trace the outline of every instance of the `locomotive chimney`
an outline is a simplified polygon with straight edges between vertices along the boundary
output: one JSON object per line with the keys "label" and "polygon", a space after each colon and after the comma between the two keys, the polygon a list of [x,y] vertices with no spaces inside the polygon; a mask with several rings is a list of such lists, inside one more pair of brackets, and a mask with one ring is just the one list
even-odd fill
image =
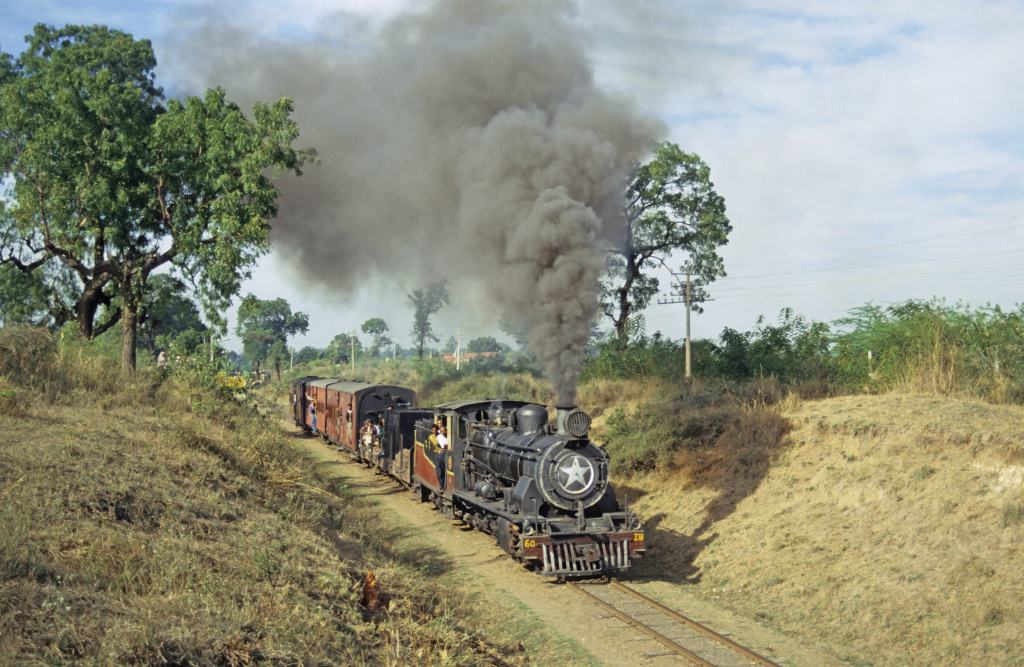
{"label": "locomotive chimney", "polygon": [[566,426],[566,418],[575,408],[575,406],[556,406],[556,433],[564,435],[569,435]]}

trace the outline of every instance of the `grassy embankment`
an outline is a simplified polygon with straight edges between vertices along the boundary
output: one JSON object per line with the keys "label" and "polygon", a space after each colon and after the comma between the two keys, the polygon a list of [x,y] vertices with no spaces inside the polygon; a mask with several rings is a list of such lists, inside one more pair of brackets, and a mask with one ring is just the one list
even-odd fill
{"label": "grassy embankment", "polygon": [[1024,659],[1024,554],[1021,549],[1024,532],[1024,407],[988,405],[976,400],[924,395],[892,394],[783,402],[773,410],[784,432],[757,420],[738,430],[725,429],[706,452],[681,449],[672,466],[633,475],[624,481],[639,498],[633,507],[645,517],[653,552],[673,555],[643,562],[637,574],[689,588],[785,632],[828,649],[854,664],[1020,664]]}
{"label": "grassy embankment", "polygon": [[[583,661],[576,648],[532,625],[529,616],[515,609],[517,622],[509,624],[507,610],[438,583],[449,568],[437,552],[385,519],[341,484],[318,476],[271,420],[260,417],[251,407],[220,394],[199,375],[164,379],[143,372],[127,383],[108,360],[57,348],[46,334],[0,331],[0,560],[0,664],[77,662],[111,664],[248,664],[253,661],[292,664],[520,664],[528,659]],[[361,605],[365,573],[374,570],[390,603],[386,612],[371,613]]]}
{"label": "grassy embankment", "polygon": [[[853,664],[1024,664],[1024,407],[989,404],[971,396],[928,393],[911,383],[889,393],[801,401],[769,380],[741,385],[709,384],[689,387],[657,380],[591,380],[580,387],[580,404],[595,416],[595,436],[609,447],[620,492],[645,519],[653,554],[633,574],[701,595],[836,654]],[[403,381],[421,390],[427,403],[481,394],[550,401],[545,382],[527,375],[470,375],[445,382],[421,385],[406,369]],[[391,379],[378,369],[376,380]]]}

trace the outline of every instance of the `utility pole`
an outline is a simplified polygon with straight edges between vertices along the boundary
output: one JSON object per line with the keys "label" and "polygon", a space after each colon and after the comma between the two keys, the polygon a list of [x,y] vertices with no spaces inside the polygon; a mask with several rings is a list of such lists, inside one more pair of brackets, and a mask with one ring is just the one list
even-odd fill
{"label": "utility pole", "polygon": [[294,362],[294,348],[289,348],[290,356],[289,371],[293,370]]}
{"label": "utility pole", "polygon": [[[659,299],[657,303],[661,305],[684,303],[686,308],[685,317],[685,348],[684,377],[687,382],[691,381],[692,377],[691,348],[691,312],[694,301],[694,287],[692,279],[692,267],[688,265],[685,268],[685,282],[682,281],[680,275],[670,270],[676,281],[676,292],[672,292],[672,296],[681,296],[683,299]],[[706,299],[702,301],[713,299]]]}
{"label": "utility pole", "polygon": [[355,331],[354,329],[350,331],[351,361],[351,368],[353,375],[355,372],[355,355],[356,351],[355,342],[356,342],[355,335]]}
{"label": "utility pole", "polygon": [[457,372],[461,369],[461,346],[462,328],[457,326],[456,331],[456,352],[455,350],[456,368]]}
{"label": "utility pole", "polygon": [[691,271],[688,265],[686,271],[685,295],[686,317],[685,358],[685,377],[688,381],[692,379],[691,366],[691,329],[690,325],[692,301],[691,278]]}

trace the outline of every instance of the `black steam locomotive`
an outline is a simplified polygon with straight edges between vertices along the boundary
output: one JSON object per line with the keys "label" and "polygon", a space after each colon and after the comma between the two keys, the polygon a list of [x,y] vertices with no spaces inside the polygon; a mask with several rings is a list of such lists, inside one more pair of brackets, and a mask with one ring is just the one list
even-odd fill
{"label": "black steam locomotive", "polygon": [[[310,430],[308,399],[316,403],[322,423],[330,423],[332,405],[344,405],[349,422],[382,424],[380,437],[366,432],[361,445],[354,448],[322,431],[322,437],[403,484],[448,515],[494,535],[503,551],[546,576],[563,578],[611,575],[627,569],[645,550],[644,532],[636,515],[620,507],[608,478],[608,454],[589,439],[590,418],[574,408],[558,408],[555,423],[550,425],[546,407],[528,402],[488,399],[453,402],[429,409],[344,399],[344,395],[377,395],[379,387],[305,378],[292,385],[296,423]],[[439,452],[431,431],[439,423],[447,430],[450,448]],[[347,393],[332,398],[332,383]],[[319,392],[309,393],[306,386],[316,381]],[[363,402],[377,411],[360,414]],[[445,475],[445,484],[440,484],[439,473]],[[401,388],[387,387],[393,395]]]}

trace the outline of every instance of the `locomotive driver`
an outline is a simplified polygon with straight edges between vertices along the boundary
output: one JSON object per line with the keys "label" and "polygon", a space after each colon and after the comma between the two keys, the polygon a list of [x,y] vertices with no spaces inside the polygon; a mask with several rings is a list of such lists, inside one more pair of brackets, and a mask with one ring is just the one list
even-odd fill
{"label": "locomotive driver", "polygon": [[435,461],[435,466],[438,476],[440,488],[443,494],[446,488],[446,457],[449,446],[446,429],[443,425],[439,426],[434,425],[437,430],[436,436],[438,451]]}

